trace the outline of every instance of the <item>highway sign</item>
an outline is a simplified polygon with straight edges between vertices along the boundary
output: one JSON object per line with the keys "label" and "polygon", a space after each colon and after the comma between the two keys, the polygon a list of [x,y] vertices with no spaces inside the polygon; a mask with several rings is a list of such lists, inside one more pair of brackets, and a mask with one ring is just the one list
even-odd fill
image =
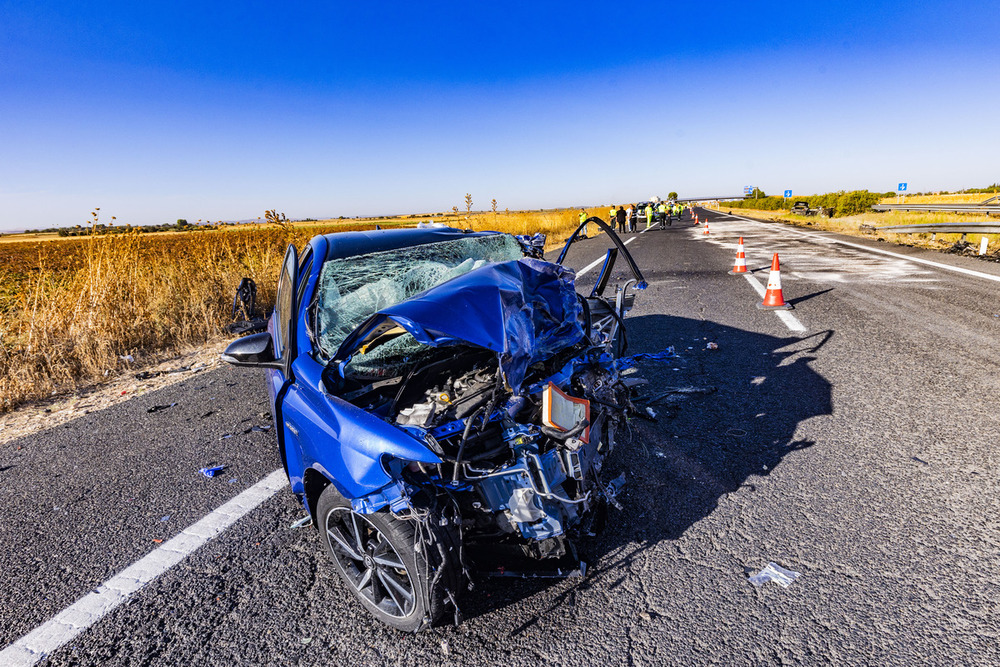
{"label": "highway sign", "polygon": [[786,198],[790,198],[792,195],[792,190],[785,190],[784,193],[784,197]]}
{"label": "highway sign", "polygon": [[753,191],[752,186],[745,186],[744,189],[744,194],[749,194]]}
{"label": "highway sign", "polygon": [[907,183],[903,182],[902,182],[898,184],[898,191],[901,192],[905,192],[907,189]]}

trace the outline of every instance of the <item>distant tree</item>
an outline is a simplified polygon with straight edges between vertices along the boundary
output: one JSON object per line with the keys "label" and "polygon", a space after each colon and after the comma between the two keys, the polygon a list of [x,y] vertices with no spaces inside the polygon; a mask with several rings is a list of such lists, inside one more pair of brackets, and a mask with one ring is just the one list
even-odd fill
{"label": "distant tree", "polygon": [[676,192],[669,192],[667,198],[670,200],[676,200],[678,197],[678,193]]}
{"label": "distant tree", "polygon": [[473,203],[472,197],[470,193],[465,194],[465,201],[467,212],[467,214],[471,212],[471,207]]}
{"label": "distant tree", "polygon": [[176,227],[177,229],[181,229],[186,226],[188,225],[188,221],[185,219],[177,219],[176,222]]}

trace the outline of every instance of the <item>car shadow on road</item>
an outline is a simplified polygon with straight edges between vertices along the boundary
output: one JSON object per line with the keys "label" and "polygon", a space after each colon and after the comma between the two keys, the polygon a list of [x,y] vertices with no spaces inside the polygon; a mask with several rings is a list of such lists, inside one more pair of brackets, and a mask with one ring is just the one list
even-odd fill
{"label": "car shadow on road", "polygon": [[[640,361],[638,373],[650,382],[638,390],[636,401],[668,392],[665,401],[652,405],[657,420],[630,419],[631,436],[624,434],[607,463],[606,480],[624,471],[628,480],[620,511],[611,509],[604,532],[581,543],[581,554],[591,568],[579,587],[616,585],[629,576],[629,564],[663,541],[675,540],[715,510],[721,497],[747,486],[752,490],[756,480],[771,474],[790,454],[816,445],[813,441],[795,438],[799,424],[813,417],[832,414],[831,384],[809,364],[833,334],[832,330],[808,336],[777,337],[734,328],[705,320],[657,315],[629,319],[630,353],[661,351],[672,345],[679,356],[667,361]],[[553,580],[487,579],[479,584],[478,594],[467,597],[462,612],[468,619],[518,602],[553,585]],[[564,604],[578,587],[563,590],[551,604]],[[541,617],[536,613],[513,634],[527,630]]]}

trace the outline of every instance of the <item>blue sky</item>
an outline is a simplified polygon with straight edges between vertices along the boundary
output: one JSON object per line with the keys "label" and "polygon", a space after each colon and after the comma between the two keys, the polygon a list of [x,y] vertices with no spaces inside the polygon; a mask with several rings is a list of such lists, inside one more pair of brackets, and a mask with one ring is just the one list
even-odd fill
{"label": "blue sky", "polygon": [[0,229],[81,224],[94,207],[132,224],[254,218],[273,207],[295,218],[439,211],[461,206],[468,191],[476,208],[535,208],[632,201],[674,190],[686,196],[740,193],[744,185],[799,194],[858,188],[889,190],[906,180],[911,191],[968,187],[998,182],[999,7],[987,2],[693,3],[610,3],[292,2],[138,3],[0,2]]}

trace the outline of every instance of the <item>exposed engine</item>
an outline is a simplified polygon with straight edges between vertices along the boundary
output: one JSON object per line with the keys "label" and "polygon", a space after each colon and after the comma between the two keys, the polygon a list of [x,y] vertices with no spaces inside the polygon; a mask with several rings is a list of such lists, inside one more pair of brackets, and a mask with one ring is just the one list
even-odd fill
{"label": "exposed engine", "polygon": [[530,368],[520,395],[515,395],[505,386],[495,353],[466,347],[432,350],[398,377],[383,378],[345,396],[361,408],[377,413],[421,438],[444,462],[436,466],[412,463],[398,473],[411,484],[432,494],[447,494],[460,508],[464,542],[472,547],[480,540],[495,552],[498,541],[534,559],[545,559],[574,553],[566,537],[607,503],[614,504],[624,478],[605,483],[601,478],[602,465],[631,406],[627,383],[621,378],[609,350],[614,326],[603,333],[592,326],[590,339]]}

